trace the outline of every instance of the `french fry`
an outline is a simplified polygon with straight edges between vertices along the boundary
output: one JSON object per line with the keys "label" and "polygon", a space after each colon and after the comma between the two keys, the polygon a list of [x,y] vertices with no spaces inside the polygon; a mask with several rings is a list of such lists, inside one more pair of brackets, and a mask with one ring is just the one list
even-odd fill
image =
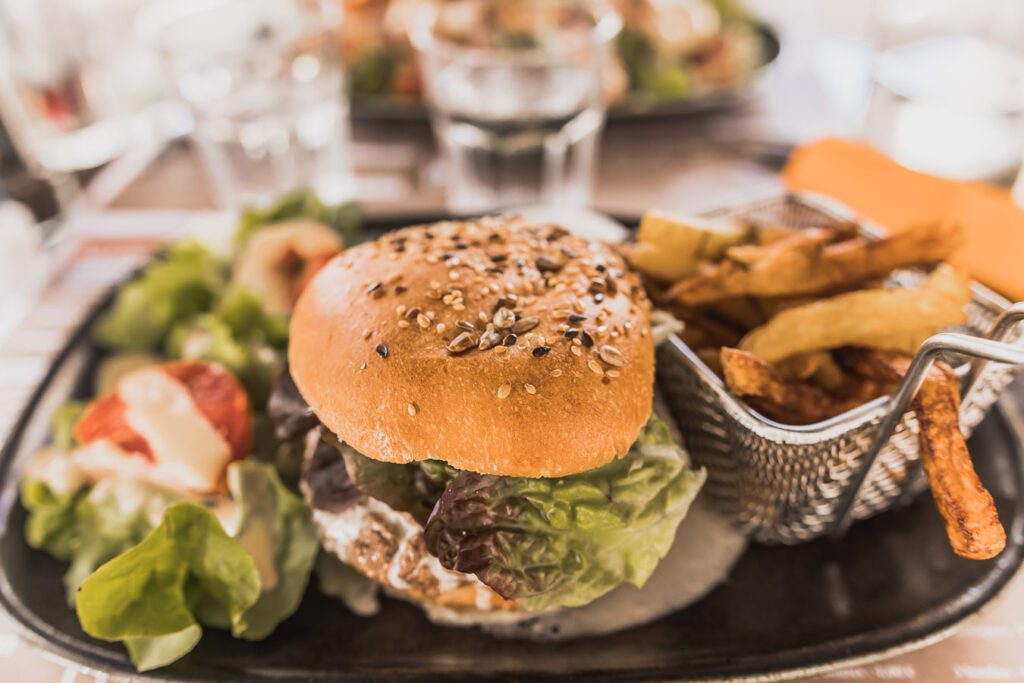
{"label": "french fry", "polygon": [[793,355],[817,350],[856,346],[913,353],[926,338],[944,327],[963,322],[966,318],[964,308],[970,300],[971,294],[966,278],[949,266],[941,265],[916,287],[854,291],[785,310],[744,337],[738,347],[771,364]]}
{"label": "french fry", "polygon": [[830,418],[891,390],[891,384],[864,380],[856,384],[854,394],[836,396],[806,382],[786,381],[776,369],[752,355],[740,350],[726,347],[721,350],[721,362],[726,383],[732,393],[745,398],[754,409],[775,421],[787,424],[810,424]]}
{"label": "french fry", "polygon": [[960,398],[958,384],[952,372],[947,369],[941,372],[941,379],[929,376],[914,399],[914,407],[920,427],[919,438],[922,462],[937,507],[944,521],[948,537],[955,554],[972,559],[989,559],[999,554],[1006,545],[1006,533],[1000,521],[991,494],[984,488],[975,471],[965,441],[959,428]]}
{"label": "french fry", "polygon": [[749,239],[751,227],[740,221],[730,219],[716,220],[703,217],[674,215],[659,211],[647,211],[642,218],[629,258],[631,264],[640,271],[663,281],[673,282],[696,273],[701,262],[719,260],[727,247],[743,243]]}
{"label": "french fry", "polygon": [[838,392],[845,386],[849,379],[844,373],[841,367],[835,360],[831,353],[825,353],[822,358],[821,362],[810,379],[811,383],[829,392]]}
{"label": "french fry", "polygon": [[821,237],[829,231],[818,229],[806,230],[765,246],[747,245],[727,249],[724,259],[713,269],[678,282],[669,291],[668,296],[688,305],[699,305],[738,295],[780,296],[829,292],[887,274],[896,268],[935,263],[945,259],[964,243],[964,231],[958,223],[936,222],[921,225],[879,240],[859,237],[831,243]]}
{"label": "french fry", "polygon": [[814,351],[808,353],[793,355],[773,365],[783,378],[790,381],[803,381],[813,376],[829,354],[825,351]]}
{"label": "french fry", "polygon": [[[955,553],[968,559],[989,559],[999,554],[1005,546],[1006,536],[991,495],[984,487],[977,475],[959,425],[960,396],[958,382],[953,372],[944,364],[936,364],[929,373],[912,404],[920,426],[919,439],[922,463],[938,510],[943,519],[949,541]],[[857,349],[843,351],[842,358],[854,371],[869,377],[901,378],[911,363],[909,357]]]}

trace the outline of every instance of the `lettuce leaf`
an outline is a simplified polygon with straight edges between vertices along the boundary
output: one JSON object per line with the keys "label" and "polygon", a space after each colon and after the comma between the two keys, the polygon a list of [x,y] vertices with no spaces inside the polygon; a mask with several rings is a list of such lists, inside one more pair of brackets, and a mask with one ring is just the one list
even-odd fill
{"label": "lettuce leaf", "polygon": [[83,491],[67,492],[56,492],[44,483],[38,481],[24,480],[21,486],[21,502],[28,512],[25,531],[26,540],[30,547],[44,550],[60,560],[68,561],[73,557],[75,544],[75,506],[82,496]]}
{"label": "lettuce leaf", "polygon": [[[229,535],[209,507],[183,501],[166,507],[160,524],[126,548],[121,547],[112,559],[82,581],[75,603],[84,630],[99,639],[123,641],[134,664],[142,671],[168,664],[190,651],[201,638],[202,625],[230,629],[234,636],[255,641],[266,637],[299,606],[319,547],[316,532],[304,502],[282,484],[271,465],[241,460],[228,469],[228,486],[237,511],[234,534]],[[97,547],[115,534],[89,534],[90,523],[109,529],[110,521],[87,517],[80,511],[78,536],[86,541],[85,549]],[[238,582],[240,591],[226,591],[224,583]]]}
{"label": "lettuce leaf", "polygon": [[501,477],[461,472],[450,482],[434,508],[424,531],[428,548],[448,569],[475,574],[495,591],[529,609],[584,605],[626,581],[641,587],[672,544],[676,529],[705,480],[706,472],[689,470],[682,451],[670,441],[667,428],[654,417],[626,456],[596,470],[562,478],[536,479]]}
{"label": "lettuce leaf", "polygon": [[201,601],[213,601],[228,613],[233,630],[245,628],[244,614],[260,597],[260,582],[253,559],[238,542],[230,538],[210,509],[191,503],[178,503],[165,510],[161,523],[138,545],[105,564],[83,582],[76,599],[77,612],[83,629],[93,637],[110,641],[125,641],[133,662],[140,671],[162,666],[186,654],[199,640],[201,628],[193,613],[194,605]]}
{"label": "lettuce leaf", "polygon": [[281,350],[287,347],[289,321],[287,317],[269,314],[265,312],[258,294],[244,287],[230,285],[212,313],[230,329],[232,336],[243,341],[265,344]]}
{"label": "lettuce leaf", "polygon": [[269,635],[279,623],[295,612],[304,594],[319,546],[317,532],[311,521],[308,507],[300,498],[284,487],[272,465],[251,462],[242,462],[231,465],[228,475],[228,484],[233,498],[240,503],[241,515],[240,525],[235,537],[254,559],[261,578],[263,590],[258,600],[244,614],[244,628],[235,630],[234,635],[251,640],[259,640]]}
{"label": "lettuce leaf", "polygon": [[149,350],[160,346],[174,325],[210,309],[226,283],[226,267],[208,250],[196,241],[183,241],[174,244],[169,248],[163,258],[147,266],[138,278],[121,287],[116,296],[112,308],[98,323],[95,329],[95,338],[105,347],[121,350]]}
{"label": "lettuce leaf", "polygon": [[75,594],[82,582],[99,566],[137,544],[152,528],[149,511],[163,507],[173,502],[173,496],[145,484],[122,479],[110,479],[92,488],[84,487],[72,492],[57,492],[43,481],[25,478],[21,488],[21,501],[29,513],[26,523],[26,540],[31,547],[44,550],[59,559],[71,563],[63,578],[69,606],[74,603]]}
{"label": "lettuce leaf", "polygon": [[86,401],[71,400],[66,402],[57,408],[51,420],[51,441],[53,446],[60,450],[69,450],[75,446],[74,427],[78,420],[84,412],[88,404]]}
{"label": "lettuce leaf", "polygon": [[364,239],[357,205],[351,202],[334,205],[325,205],[312,191],[302,190],[285,196],[266,208],[248,207],[242,211],[234,236],[235,247],[241,246],[258,228],[288,220],[299,219],[307,219],[321,223],[331,228],[341,236],[346,247],[356,245]]}

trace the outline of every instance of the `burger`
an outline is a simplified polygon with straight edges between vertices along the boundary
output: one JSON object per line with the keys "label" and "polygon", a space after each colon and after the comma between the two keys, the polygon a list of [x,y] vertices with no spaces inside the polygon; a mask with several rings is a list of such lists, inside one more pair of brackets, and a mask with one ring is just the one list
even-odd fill
{"label": "burger", "polygon": [[652,414],[654,359],[649,303],[639,281],[613,249],[553,225],[494,217],[406,228],[345,251],[322,268],[303,291],[292,316],[287,367],[269,406],[280,436],[304,444],[301,487],[311,506],[324,549],[393,594],[474,623],[497,617],[519,619],[543,610],[584,605],[624,583],[642,586],[672,545],[678,527],[703,483],[705,472],[692,469],[663,422]]}

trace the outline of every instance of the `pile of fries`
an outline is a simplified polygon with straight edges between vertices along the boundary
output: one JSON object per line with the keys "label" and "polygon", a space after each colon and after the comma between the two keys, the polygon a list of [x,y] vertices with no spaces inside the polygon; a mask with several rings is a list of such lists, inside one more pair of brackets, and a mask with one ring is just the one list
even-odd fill
{"label": "pile of fries", "polygon": [[[818,423],[897,389],[912,356],[925,339],[944,328],[965,322],[971,291],[967,278],[945,262],[966,240],[960,225],[941,222],[921,225],[881,239],[863,236],[855,224],[800,229],[730,220],[715,221],[650,212],[645,215],[628,255],[633,265],[645,275],[653,301],[686,324],[680,336],[738,397],[764,416],[782,424],[800,425]],[[929,376],[913,405],[921,426],[920,441],[924,467],[955,552],[979,560],[997,555],[1006,542],[992,499],[977,478],[959,428],[959,385],[949,368],[939,365]],[[914,268],[923,272],[912,286],[897,286],[894,273]]]}

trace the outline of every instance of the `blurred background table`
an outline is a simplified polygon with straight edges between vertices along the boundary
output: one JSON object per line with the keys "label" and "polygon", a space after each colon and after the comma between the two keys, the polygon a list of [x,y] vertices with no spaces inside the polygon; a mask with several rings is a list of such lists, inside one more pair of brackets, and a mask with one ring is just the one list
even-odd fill
{"label": "blurred background table", "polygon": [[[866,40],[871,3],[800,0],[759,0],[747,3],[779,31],[783,47],[779,59],[760,86],[759,96],[743,108],[726,114],[611,122],[603,135],[595,207],[610,213],[632,217],[651,207],[695,211],[709,209],[747,196],[782,188],[777,173],[793,145],[825,135],[860,136],[870,95],[871,50]],[[86,187],[89,209],[70,221],[62,256],[67,262],[19,330],[0,345],[0,433],[4,433],[31,387],[41,378],[48,361],[89,300],[186,220],[189,212],[212,208],[215,202],[194,150],[183,141],[161,150],[137,150],[91,177]],[[829,680],[1024,680],[1024,577],[1019,577],[999,601],[945,642],[914,653],[828,675]],[[368,213],[435,213],[443,210],[442,180],[428,124],[355,121],[353,129],[355,162],[362,205]],[[0,624],[0,679],[69,683],[107,676],[80,671],[22,643],[8,625]],[[1019,386],[1014,395],[1019,403],[1024,397]]]}

